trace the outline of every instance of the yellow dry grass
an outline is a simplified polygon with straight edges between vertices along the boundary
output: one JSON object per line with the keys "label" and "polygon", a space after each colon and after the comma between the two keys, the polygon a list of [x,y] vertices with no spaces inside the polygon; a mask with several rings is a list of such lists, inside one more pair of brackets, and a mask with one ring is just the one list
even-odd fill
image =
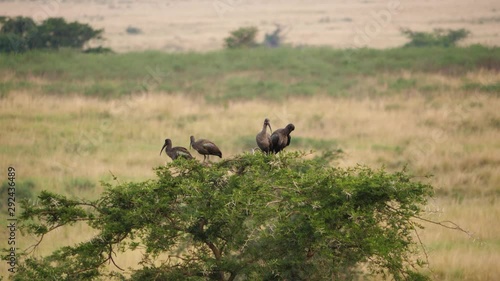
{"label": "yellow dry grass", "polygon": [[495,195],[487,198],[478,198],[458,200],[446,198],[438,198],[429,205],[429,209],[437,212],[428,216],[434,220],[443,221],[452,221],[465,229],[470,235],[461,235],[454,231],[445,231],[439,226],[424,224],[427,228],[421,232],[421,240],[426,246],[430,267],[434,280],[494,280],[499,273],[498,262],[500,255],[500,239],[497,219],[500,214],[500,210]]}

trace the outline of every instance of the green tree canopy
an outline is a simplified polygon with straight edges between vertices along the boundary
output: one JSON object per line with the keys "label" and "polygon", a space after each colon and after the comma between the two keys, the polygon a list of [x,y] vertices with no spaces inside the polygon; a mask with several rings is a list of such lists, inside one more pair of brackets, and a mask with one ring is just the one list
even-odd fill
{"label": "green tree canopy", "polygon": [[31,18],[27,17],[17,16],[19,17],[11,18],[7,18],[2,21],[2,25],[0,29],[1,33],[12,33],[21,36],[25,36],[29,33],[35,30],[37,25],[36,24]]}
{"label": "green tree canopy", "polygon": [[[115,185],[106,184],[106,190],[99,199],[93,201],[72,199],[46,191],[41,193],[37,204],[23,203],[24,211],[20,220],[24,230],[41,237],[58,227],[69,227],[76,222],[84,221],[98,233],[93,239],[73,246],[64,247],[43,258],[25,256],[13,280],[45,280],[59,275],[61,280],[88,280],[113,276],[121,280],[304,280],[355,279],[356,274],[384,274],[398,280],[422,280],[426,278],[413,266],[423,264],[412,255],[419,245],[413,240],[417,225],[413,218],[417,217],[432,191],[432,186],[414,180],[406,171],[391,173],[366,167],[338,168],[329,164],[329,154],[313,158],[297,152],[274,155],[245,154],[207,165],[194,160],[179,159],[156,169],[157,178],[143,182],[129,182]],[[115,264],[115,270],[107,271],[105,265],[114,263],[113,255],[139,248],[145,253],[139,268],[124,276],[119,264]],[[359,265],[368,265],[369,272],[358,272]]]}
{"label": "green tree canopy", "polygon": [[58,49],[62,47],[82,49],[86,43],[93,39],[100,39],[103,33],[102,29],[95,30],[87,24],[72,22],[68,23],[62,18],[49,18],[37,25],[30,17],[5,18],[1,21],[0,36],[0,52],[22,52],[31,49]]}

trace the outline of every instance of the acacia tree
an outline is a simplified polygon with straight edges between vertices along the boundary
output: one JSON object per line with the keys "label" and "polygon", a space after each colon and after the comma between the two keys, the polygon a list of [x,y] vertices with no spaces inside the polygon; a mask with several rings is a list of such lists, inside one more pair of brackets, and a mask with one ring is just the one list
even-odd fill
{"label": "acacia tree", "polygon": [[[103,278],[125,280],[351,280],[359,274],[382,274],[398,280],[423,280],[428,279],[417,271],[422,262],[413,258],[419,245],[414,239],[414,231],[419,227],[412,218],[417,217],[433,188],[429,185],[416,181],[405,171],[390,173],[361,166],[343,169],[331,166],[327,155],[310,159],[300,152],[275,155],[245,154],[207,165],[191,160],[179,159],[156,169],[157,178],[139,183],[106,184],[106,190],[99,199],[92,201],[70,199],[64,196],[45,191],[40,194],[38,205],[24,202],[21,220],[24,230],[41,237],[59,227],[69,227],[76,222],[84,221],[98,233],[92,240],[72,246],[64,247],[41,259],[26,255],[12,279],[16,280],[45,280],[57,276],[61,280],[87,280]],[[114,255],[140,248],[144,253],[140,268],[124,270],[113,259]],[[361,264],[368,265],[369,271],[361,273],[357,271]],[[111,270],[107,269],[107,263],[114,264]]]}

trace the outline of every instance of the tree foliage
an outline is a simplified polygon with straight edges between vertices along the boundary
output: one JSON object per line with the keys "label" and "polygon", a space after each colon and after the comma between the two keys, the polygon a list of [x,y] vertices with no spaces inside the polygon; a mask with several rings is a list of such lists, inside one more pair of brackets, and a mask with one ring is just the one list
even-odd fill
{"label": "tree foliage", "polygon": [[225,38],[225,44],[226,48],[232,49],[239,48],[249,48],[258,46],[258,43],[256,41],[256,36],[258,29],[252,25],[248,27],[242,27],[238,29],[231,32],[229,37]]}
{"label": "tree foliage", "polygon": [[[422,211],[421,207],[432,192],[432,186],[414,180],[406,171],[391,173],[366,167],[338,168],[329,164],[331,154],[313,158],[297,152],[276,155],[246,154],[207,165],[194,160],[180,159],[156,168],[157,178],[143,182],[131,182],[114,185],[105,183],[106,190],[99,199],[92,201],[70,199],[64,196],[45,191],[40,194],[37,205],[24,201],[21,219],[23,230],[42,237],[55,229],[83,221],[96,231],[93,239],[71,246],[63,247],[44,258],[25,256],[13,280],[45,280],[59,275],[61,280],[89,280],[107,277],[122,280],[327,280],[331,279],[352,280],[358,274],[382,274],[398,280],[425,280],[416,266],[423,263],[413,258],[419,244],[414,241],[414,231],[420,227],[413,219]],[[130,275],[125,275],[113,258],[116,254],[140,248],[143,255],[139,268],[129,270]],[[368,265],[369,272],[359,272],[360,265]],[[106,264],[114,264],[114,270],[106,270]]]}
{"label": "tree foliage", "polygon": [[102,29],[95,30],[87,24],[83,24],[76,22],[67,22],[62,18],[49,18],[37,25],[31,18],[18,16],[14,18],[4,18],[1,23],[0,34],[0,52],[22,52],[32,49],[58,49],[62,47],[81,49],[91,40],[96,39],[100,39],[103,31]]}
{"label": "tree foliage", "polygon": [[405,47],[428,47],[432,46],[443,47],[451,47],[456,46],[456,43],[461,40],[466,38],[470,33],[467,29],[459,29],[455,30],[449,29],[434,29],[433,33],[425,32],[419,32],[413,31],[409,29],[402,29],[401,32],[411,40],[403,46]]}

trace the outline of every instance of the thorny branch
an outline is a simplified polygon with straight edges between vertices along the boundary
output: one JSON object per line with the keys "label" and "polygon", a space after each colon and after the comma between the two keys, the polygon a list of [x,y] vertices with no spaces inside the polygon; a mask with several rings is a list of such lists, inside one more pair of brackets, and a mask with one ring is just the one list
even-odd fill
{"label": "thorny branch", "polygon": [[[469,238],[475,239],[474,235],[471,232],[464,229],[457,224],[451,221],[435,221],[421,217],[416,215],[412,215],[411,217],[430,223],[444,227],[449,229],[461,231],[469,236]],[[401,213],[397,209],[391,206],[386,204],[387,207],[396,213]]]}
{"label": "thorny branch", "polygon": [[475,240],[474,234],[469,231],[464,229],[457,224],[451,221],[439,221],[441,222],[434,221],[417,216],[413,216],[414,218],[430,223],[444,227],[449,229],[456,230],[460,231],[466,234],[471,238]]}
{"label": "thorny branch", "polygon": [[[40,239],[34,244],[25,249],[24,252],[29,255],[29,254],[33,253],[36,249],[41,243],[45,235],[46,234],[56,229],[65,225],[67,224],[58,224],[54,226],[53,226],[45,233],[41,234]],[[81,219],[75,219],[75,221],[83,221],[88,219],[79,218]],[[32,250],[29,250],[30,249]]]}

